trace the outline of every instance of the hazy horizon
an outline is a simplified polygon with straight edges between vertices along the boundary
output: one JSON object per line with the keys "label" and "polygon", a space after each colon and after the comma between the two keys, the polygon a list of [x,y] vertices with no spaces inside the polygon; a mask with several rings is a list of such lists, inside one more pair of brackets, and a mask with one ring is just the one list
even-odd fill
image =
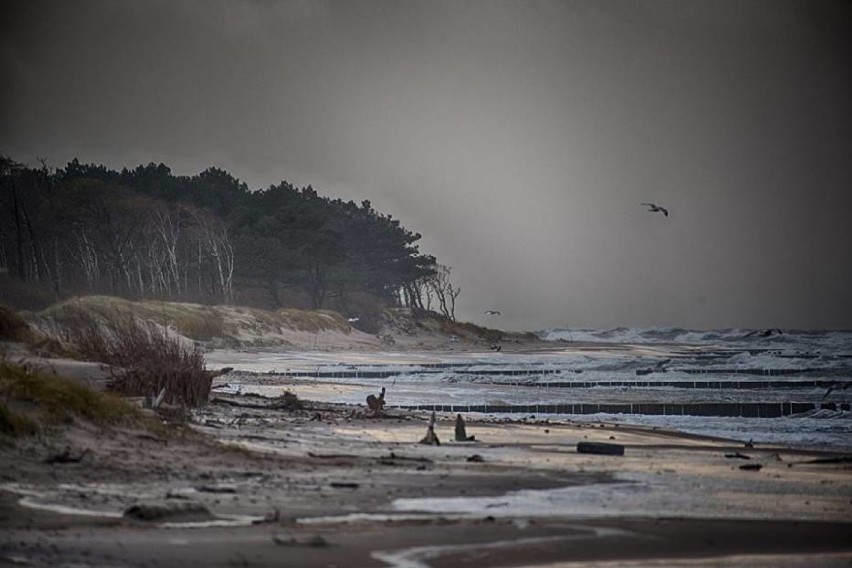
{"label": "hazy horizon", "polygon": [[[74,157],[118,169],[162,161],[178,174],[195,174],[210,166],[222,167],[255,189],[286,180],[333,198],[365,200],[423,235],[419,248],[450,267],[460,288],[458,319],[513,329],[642,327],[852,329],[852,225],[847,218],[852,210],[852,79],[848,62],[852,8],[843,2],[520,2],[367,1],[219,2],[6,2],[0,50],[3,72],[0,153],[32,165],[38,156],[59,167]],[[655,202],[669,209],[671,216],[648,212],[641,202]],[[482,314],[488,308],[502,311],[498,318]]]}

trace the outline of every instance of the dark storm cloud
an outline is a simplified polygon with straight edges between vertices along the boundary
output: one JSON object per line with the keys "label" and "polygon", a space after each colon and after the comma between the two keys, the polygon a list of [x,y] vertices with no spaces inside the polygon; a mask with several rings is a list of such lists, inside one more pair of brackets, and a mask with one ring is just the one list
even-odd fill
{"label": "dark storm cloud", "polygon": [[[159,160],[186,174],[219,164],[256,187],[283,179],[314,184],[322,193],[354,199],[367,198],[425,236],[421,247],[451,266],[462,289],[460,316],[475,319],[488,307],[504,311],[499,324],[521,327],[630,325],[852,327],[852,226],[849,222],[852,142],[852,92],[848,62],[851,10],[841,2],[397,2],[302,1],[294,2],[20,2],[4,7],[2,43],[3,90],[1,151],[27,162],[40,155],[57,165],[74,156],[116,167]],[[669,219],[645,212],[641,201],[656,201],[672,209]]]}

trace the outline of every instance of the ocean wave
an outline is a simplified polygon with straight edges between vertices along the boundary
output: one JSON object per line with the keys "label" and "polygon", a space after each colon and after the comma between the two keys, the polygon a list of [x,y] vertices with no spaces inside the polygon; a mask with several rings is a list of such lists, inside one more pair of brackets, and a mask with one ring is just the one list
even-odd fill
{"label": "ocean wave", "polygon": [[752,345],[760,348],[799,349],[811,351],[818,349],[852,351],[852,331],[810,331],[773,329],[753,330],[734,328],[707,330],[693,330],[671,327],[660,327],[640,328],[618,327],[606,330],[558,328],[540,331],[538,335],[544,340],[553,341],[642,344],[653,343],[718,344]]}

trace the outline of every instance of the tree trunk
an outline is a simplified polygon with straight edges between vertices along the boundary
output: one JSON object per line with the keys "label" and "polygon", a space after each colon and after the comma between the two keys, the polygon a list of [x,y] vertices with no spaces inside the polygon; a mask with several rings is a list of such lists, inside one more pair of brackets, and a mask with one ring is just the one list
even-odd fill
{"label": "tree trunk", "polygon": [[24,280],[26,275],[24,267],[23,238],[23,234],[20,217],[17,189],[13,181],[12,190],[13,204],[16,232],[16,244],[17,262],[16,266],[17,276],[22,280]]}

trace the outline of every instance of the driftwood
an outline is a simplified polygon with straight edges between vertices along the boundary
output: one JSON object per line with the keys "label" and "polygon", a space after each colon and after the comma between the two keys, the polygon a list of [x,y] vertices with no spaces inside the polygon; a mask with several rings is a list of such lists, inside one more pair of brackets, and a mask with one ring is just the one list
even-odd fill
{"label": "driftwood", "polygon": [[852,456],[833,456],[831,457],[816,458],[811,460],[797,463],[814,464],[831,464],[848,463],[852,462]]}
{"label": "driftwood", "polygon": [[304,405],[295,393],[286,390],[281,396],[276,398],[270,405],[270,408],[277,410],[304,410]]}
{"label": "driftwood", "polygon": [[315,459],[360,459],[361,457],[354,454],[318,454],[311,452],[307,452],[308,456]]}
{"label": "driftwood", "polygon": [[440,442],[434,430],[436,419],[436,413],[432,411],[429,424],[427,428],[427,432],[423,439],[420,440],[419,444],[431,445],[435,445],[439,446]]}
{"label": "driftwood", "polygon": [[280,510],[276,508],[272,512],[268,513],[261,519],[256,519],[252,521],[252,525],[273,524],[278,524],[281,519],[281,515]]}
{"label": "driftwood", "polygon": [[749,463],[751,464],[746,464],[739,466],[739,469],[749,471],[758,471],[764,467],[760,464],[756,463]]}
{"label": "driftwood", "polygon": [[126,509],[122,515],[126,518],[140,521],[157,522],[169,521],[174,522],[207,521],[216,519],[203,504],[183,502],[179,503],[169,502],[167,503],[141,503],[135,504]]}
{"label": "driftwood", "polygon": [[328,542],[320,535],[303,536],[301,535],[276,535],[272,538],[274,543],[280,546],[316,547],[324,547],[328,546]]}
{"label": "driftwood", "polygon": [[620,444],[597,442],[579,442],[577,445],[577,452],[580,453],[604,455],[624,455],[624,446]]}
{"label": "driftwood", "polygon": [[[210,397],[209,404],[222,404],[242,408],[246,408],[268,410],[304,410],[304,405],[297,395],[285,390],[284,394],[273,399],[255,396],[251,398],[242,395],[240,400],[218,396]],[[265,402],[251,402],[259,399]]]}
{"label": "driftwood", "polygon": [[156,397],[147,396],[144,398],[143,405],[145,408],[158,409],[163,402],[165,398],[167,388],[164,386]]}
{"label": "driftwood", "polygon": [[207,380],[211,380],[215,378],[226,374],[234,370],[232,367],[226,367],[219,370],[204,370],[203,372],[204,376]]}
{"label": "driftwood", "polygon": [[74,455],[70,446],[68,446],[60,453],[52,455],[45,459],[45,464],[56,464],[77,463],[81,462],[86,455],[91,451],[88,449],[84,449],[78,454]]}
{"label": "driftwood", "polygon": [[466,442],[475,441],[475,435],[468,436],[466,433],[466,427],[465,422],[461,414],[457,414],[455,425],[455,441],[460,442]]}
{"label": "driftwood", "polygon": [[242,401],[217,396],[210,399],[210,404],[223,404],[236,407],[259,409],[270,409],[270,403],[257,403]]}
{"label": "driftwood", "polygon": [[390,464],[395,461],[405,461],[423,463],[433,463],[433,460],[429,458],[420,456],[414,457],[396,455],[394,452],[390,452],[388,456],[383,456],[379,458],[379,463]]}
{"label": "driftwood", "polygon": [[222,494],[233,494],[237,493],[236,487],[225,485],[203,485],[195,487],[196,491],[205,493]]}

